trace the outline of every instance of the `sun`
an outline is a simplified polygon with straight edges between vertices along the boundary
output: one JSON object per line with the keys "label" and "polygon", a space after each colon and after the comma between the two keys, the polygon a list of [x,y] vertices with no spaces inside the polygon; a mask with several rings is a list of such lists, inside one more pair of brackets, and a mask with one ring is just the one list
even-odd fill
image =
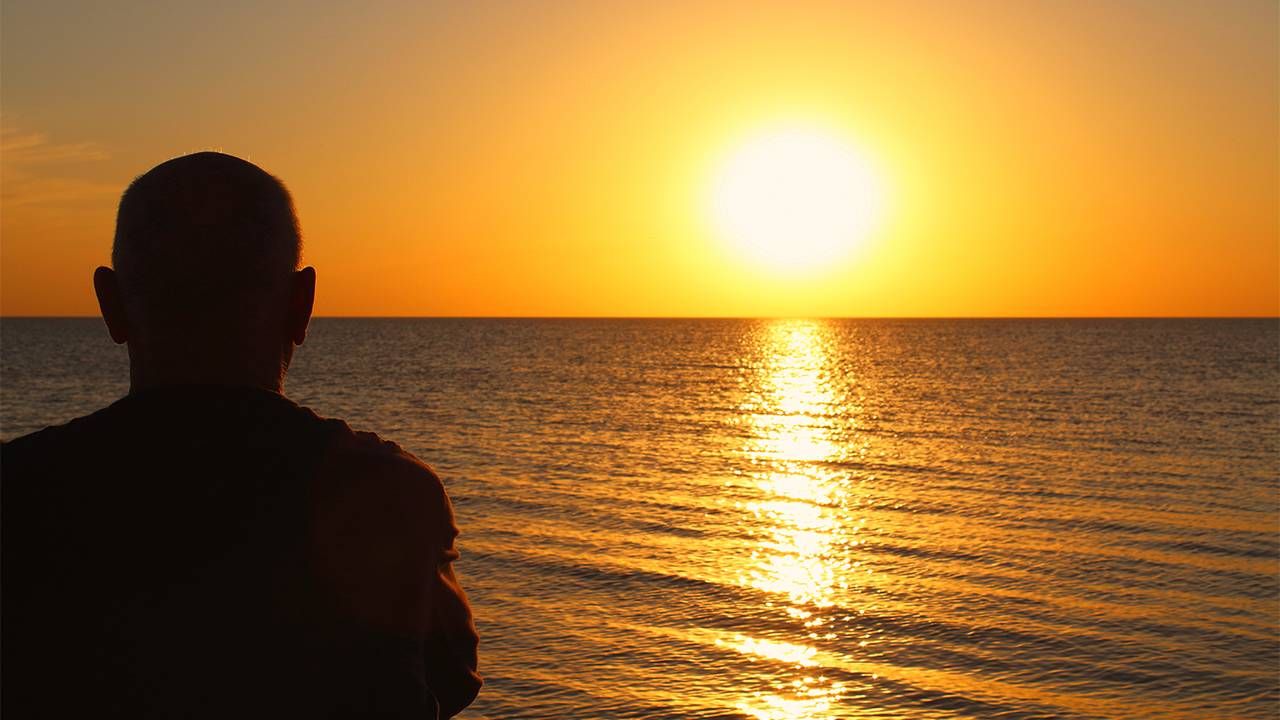
{"label": "sun", "polygon": [[711,185],[710,214],[716,233],[750,258],[771,268],[786,270],[811,270],[844,259],[862,244],[881,218],[883,195],[881,183],[874,169],[853,145],[834,133],[812,127],[787,127],[758,132],[733,149],[718,168]]}

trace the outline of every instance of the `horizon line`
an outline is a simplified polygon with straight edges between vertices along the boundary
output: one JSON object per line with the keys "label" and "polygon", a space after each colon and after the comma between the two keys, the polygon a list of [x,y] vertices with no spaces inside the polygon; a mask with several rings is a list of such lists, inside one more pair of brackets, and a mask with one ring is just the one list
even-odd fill
{"label": "horizon line", "polygon": [[[1280,320],[1280,314],[1259,314],[1255,315],[887,315],[880,316],[864,315],[831,316],[827,315],[673,315],[668,316],[654,315],[314,315],[311,319],[416,320],[432,319],[437,320],[1216,320]],[[0,315],[0,320],[59,319],[101,319],[100,315],[45,315]]]}

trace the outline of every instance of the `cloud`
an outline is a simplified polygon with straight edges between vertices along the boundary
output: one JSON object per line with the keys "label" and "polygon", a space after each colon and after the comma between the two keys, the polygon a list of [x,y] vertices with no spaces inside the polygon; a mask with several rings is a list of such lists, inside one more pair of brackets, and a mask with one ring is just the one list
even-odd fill
{"label": "cloud", "polygon": [[115,185],[81,177],[86,165],[107,160],[110,154],[94,143],[53,143],[45,133],[21,129],[5,122],[0,125],[0,203],[6,208],[39,205],[63,206],[117,192]]}

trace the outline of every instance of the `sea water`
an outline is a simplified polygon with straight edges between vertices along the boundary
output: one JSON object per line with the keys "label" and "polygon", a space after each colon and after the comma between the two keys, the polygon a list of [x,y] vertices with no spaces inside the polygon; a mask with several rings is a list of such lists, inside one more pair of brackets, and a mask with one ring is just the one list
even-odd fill
{"label": "sea water", "polygon": [[[482,638],[481,667],[487,683],[467,718],[1170,718],[1275,718],[1280,708],[1280,322],[1267,320],[604,320],[319,319],[296,358],[286,392],[299,403],[393,439],[437,468],[449,488],[461,527],[459,572],[471,597]],[[91,411],[127,392],[127,359],[95,319],[0,320],[0,435],[8,438]]]}

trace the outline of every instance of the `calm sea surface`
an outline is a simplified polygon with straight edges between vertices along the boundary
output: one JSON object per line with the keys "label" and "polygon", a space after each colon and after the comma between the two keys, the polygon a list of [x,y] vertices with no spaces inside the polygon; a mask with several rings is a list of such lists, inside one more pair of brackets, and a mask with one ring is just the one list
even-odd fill
{"label": "calm sea surface", "polygon": [[[388,436],[437,467],[447,482],[463,529],[459,568],[478,615],[486,687],[466,718],[1275,718],[1280,712],[1280,329],[1278,321],[794,321],[358,320],[319,319],[289,378],[288,393],[302,404]],[[4,320],[0,325],[0,434],[8,438],[91,411],[126,392],[127,361],[96,320]]]}

